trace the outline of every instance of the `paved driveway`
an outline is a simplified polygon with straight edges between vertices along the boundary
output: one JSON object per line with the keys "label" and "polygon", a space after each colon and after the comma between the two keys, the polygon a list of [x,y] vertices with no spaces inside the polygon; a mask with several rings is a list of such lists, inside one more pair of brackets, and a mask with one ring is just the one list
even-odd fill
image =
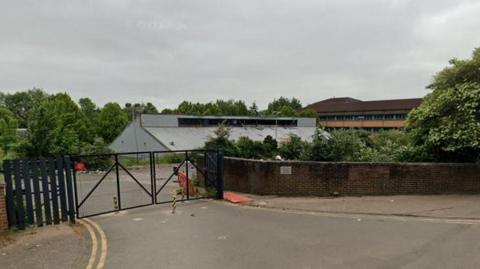
{"label": "paved driveway", "polygon": [[99,216],[92,219],[102,226],[108,238],[108,254],[106,262],[106,268],[369,268],[480,268],[480,226],[477,221],[460,221],[399,217],[342,215],[263,209],[231,205],[215,201],[197,201],[179,205],[176,214],[172,215],[168,206],[163,205],[132,210],[114,215]]}

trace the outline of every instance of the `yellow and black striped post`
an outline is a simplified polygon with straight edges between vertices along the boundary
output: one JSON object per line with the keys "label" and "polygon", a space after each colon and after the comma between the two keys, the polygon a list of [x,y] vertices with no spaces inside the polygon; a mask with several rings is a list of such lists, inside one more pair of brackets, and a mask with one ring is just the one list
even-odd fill
{"label": "yellow and black striped post", "polygon": [[173,194],[172,206],[172,214],[175,214],[176,206],[176,194]]}

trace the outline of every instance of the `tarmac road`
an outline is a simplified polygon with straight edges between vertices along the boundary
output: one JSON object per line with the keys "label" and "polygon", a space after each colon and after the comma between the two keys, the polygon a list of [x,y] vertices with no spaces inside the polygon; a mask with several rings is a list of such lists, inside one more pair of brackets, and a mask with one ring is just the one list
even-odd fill
{"label": "tarmac road", "polygon": [[108,238],[108,253],[105,268],[368,268],[480,268],[480,222],[473,220],[458,221],[435,219],[379,216],[363,216],[330,214],[264,209],[241,206],[235,206],[216,201],[195,201],[178,205],[176,213],[172,215],[169,205],[152,206],[109,215],[97,216],[92,219],[102,227]]}

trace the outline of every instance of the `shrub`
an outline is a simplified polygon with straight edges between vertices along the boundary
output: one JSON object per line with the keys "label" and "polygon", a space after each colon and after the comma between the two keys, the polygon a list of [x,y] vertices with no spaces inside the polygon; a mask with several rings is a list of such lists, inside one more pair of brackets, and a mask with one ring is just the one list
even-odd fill
{"label": "shrub", "polygon": [[281,144],[278,150],[281,156],[286,159],[288,160],[292,160],[305,159],[305,154],[307,151],[308,147],[308,143],[304,141],[302,141],[300,137],[296,135],[292,134],[290,134],[288,138],[284,141]]}

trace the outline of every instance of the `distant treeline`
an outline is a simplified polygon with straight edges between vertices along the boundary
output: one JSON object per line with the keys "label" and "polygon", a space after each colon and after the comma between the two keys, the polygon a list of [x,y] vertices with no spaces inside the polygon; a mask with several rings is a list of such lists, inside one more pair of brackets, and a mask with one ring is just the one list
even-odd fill
{"label": "distant treeline", "polygon": [[[103,153],[111,151],[107,146],[116,138],[137,114],[146,113],[159,113],[158,109],[150,102],[142,103],[127,103],[123,105],[113,102],[108,103],[101,107],[97,106],[90,98],[82,98],[75,102],[67,93],[49,94],[40,88],[12,93],[0,93],[0,159],[30,156],[52,156],[64,154],[81,154]],[[220,100],[203,104],[184,101],[174,109],[163,109],[160,113],[167,114],[257,116],[263,115],[316,117],[316,113],[312,111],[302,111],[302,105],[298,99],[281,97],[270,102],[265,110],[259,110],[255,103],[248,107],[242,100]],[[18,136],[18,128],[26,128],[25,135]]]}

